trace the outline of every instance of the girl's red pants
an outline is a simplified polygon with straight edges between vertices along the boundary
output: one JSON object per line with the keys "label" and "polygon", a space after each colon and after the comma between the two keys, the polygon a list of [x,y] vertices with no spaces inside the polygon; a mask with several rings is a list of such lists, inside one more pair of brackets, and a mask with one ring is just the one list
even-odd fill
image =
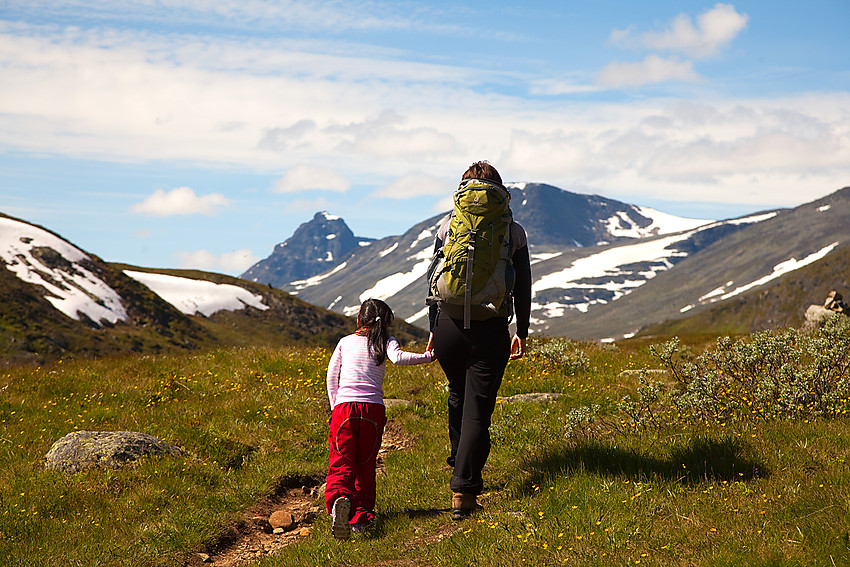
{"label": "girl's red pants", "polygon": [[329,465],[325,495],[326,510],[330,514],[335,500],[341,497],[347,497],[352,502],[350,524],[364,523],[373,520],[376,497],[376,461],[386,420],[385,407],[381,404],[356,402],[344,402],[333,408],[329,428]]}

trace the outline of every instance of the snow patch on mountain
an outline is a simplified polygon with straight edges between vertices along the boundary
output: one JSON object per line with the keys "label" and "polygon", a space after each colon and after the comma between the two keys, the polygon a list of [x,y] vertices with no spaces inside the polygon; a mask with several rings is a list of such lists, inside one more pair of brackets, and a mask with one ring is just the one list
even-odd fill
{"label": "snow patch on mountain", "polygon": [[[555,288],[600,287],[595,284],[581,284],[582,279],[626,275],[634,273],[648,279],[655,276],[659,268],[651,268],[644,272],[636,272],[624,269],[623,266],[637,264],[661,262],[669,268],[673,263],[664,262],[667,258],[687,255],[670,247],[671,244],[687,239],[692,233],[684,233],[647,242],[642,242],[610,248],[593,255],[578,259],[567,268],[544,276],[534,282],[533,289],[537,292]],[[642,284],[646,280],[637,280],[633,282],[627,281],[620,283],[611,282],[601,285],[607,289],[620,290],[631,288],[638,282]]]}
{"label": "snow patch on mountain", "polygon": [[562,252],[556,252],[552,253],[536,253],[530,254],[530,261],[531,265],[545,261],[562,255]]}
{"label": "snow patch on mountain", "polygon": [[720,224],[729,224],[734,225],[749,224],[761,222],[771,219],[777,216],[779,214],[775,211],[756,215],[723,221],[712,225],[710,227],[716,226]]}
{"label": "snow patch on mountain", "polygon": [[[385,300],[393,296],[409,286],[425,278],[430,262],[430,254],[425,258],[414,264],[410,271],[395,273],[376,282],[374,286],[366,290],[360,294],[359,299],[360,303],[370,298]],[[360,305],[353,306],[349,306],[344,309],[344,314],[349,315],[355,314],[358,312]],[[420,257],[423,255],[421,251],[416,257]]]}
{"label": "snow patch on mountain", "polygon": [[409,248],[414,248],[422,242],[426,240],[428,244],[433,243],[435,236],[436,231],[440,224],[439,223],[433,227],[423,230],[410,245]]}
{"label": "snow patch on mountain", "polygon": [[671,215],[648,207],[632,206],[635,211],[652,221],[648,226],[641,227],[632,220],[625,211],[618,211],[611,217],[603,222],[610,233],[615,237],[644,238],[656,235],[670,234],[690,230],[713,223],[714,220],[693,219]]}
{"label": "snow patch on mountain", "polygon": [[395,250],[397,249],[399,243],[397,242],[396,242],[386,249],[382,251],[379,253],[379,257],[384,257],[391,253]]}
{"label": "snow patch on mountain", "polygon": [[189,315],[200,313],[208,317],[217,312],[222,310],[237,311],[249,306],[261,310],[270,308],[262,302],[262,296],[254,294],[242,287],[230,284],[219,284],[212,282],[162,274],[125,270],[126,275],[138,281],[149,288],[161,298],[171,304],[183,313]]}
{"label": "snow patch on mountain", "polygon": [[46,291],[45,298],[57,309],[72,319],[81,320],[82,315],[101,327],[106,322],[113,324],[127,318],[127,313],[117,292],[79,263],[91,260],[85,253],[58,237],[35,226],[8,218],[0,218],[0,256],[8,269],[25,282],[43,287]]}
{"label": "snow patch on mountain", "polygon": [[343,262],[327,273],[322,274],[303,280],[291,282],[295,289],[289,292],[293,295],[297,295],[297,291],[312,286],[320,285],[323,280],[340,271],[344,270],[347,266],[347,262]]}
{"label": "snow patch on mountain", "polygon": [[740,286],[729,292],[721,295],[719,299],[724,300],[743,293],[805,266],[815,262],[823,258],[839,245],[839,242],[835,242],[813,253],[798,261],[793,257],[774,266],[772,272],[750,283]]}
{"label": "snow patch on mountain", "polygon": [[[645,284],[659,273],[670,269],[674,263],[671,259],[685,257],[687,253],[677,250],[673,245],[690,237],[696,231],[691,231],[667,237],[609,248],[593,255],[577,259],[567,268],[547,274],[537,279],[532,285],[534,298],[532,303],[533,325],[543,325],[547,320],[563,316],[568,309],[577,310],[584,313],[593,305],[604,304],[614,301]],[[556,300],[545,300],[545,290],[564,290],[565,295]]]}

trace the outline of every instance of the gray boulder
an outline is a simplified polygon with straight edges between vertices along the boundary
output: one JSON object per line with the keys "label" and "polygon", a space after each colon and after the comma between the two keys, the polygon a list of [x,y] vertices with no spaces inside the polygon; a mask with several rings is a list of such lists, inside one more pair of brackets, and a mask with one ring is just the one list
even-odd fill
{"label": "gray boulder", "polygon": [[827,320],[836,314],[836,312],[819,305],[810,305],[805,312],[805,320],[803,326],[804,329],[816,329],[822,327]]}
{"label": "gray boulder", "polygon": [[399,399],[385,398],[384,403],[385,409],[395,408],[393,407],[409,408],[413,406],[413,404],[410,400]]}
{"label": "gray boulder", "polygon": [[184,450],[148,434],[128,431],[97,432],[93,431],[77,431],[69,434],[54,443],[46,456],[46,468],[63,472],[78,472],[92,467],[117,468],[145,457],[171,456],[176,457],[189,456],[190,454]]}

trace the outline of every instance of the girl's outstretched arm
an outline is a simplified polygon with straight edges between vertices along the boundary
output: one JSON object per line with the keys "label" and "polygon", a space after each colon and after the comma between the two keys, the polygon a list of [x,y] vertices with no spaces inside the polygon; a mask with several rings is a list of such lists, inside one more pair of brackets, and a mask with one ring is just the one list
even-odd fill
{"label": "girl's outstretched arm", "polygon": [[402,350],[399,344],[395,338],[391,337],[387,344],[387,356],[390,361],[398,365],[413,365],[426,363],[430,363],[433,358],[431,351],[426,350],[424,353],[414,353]]}

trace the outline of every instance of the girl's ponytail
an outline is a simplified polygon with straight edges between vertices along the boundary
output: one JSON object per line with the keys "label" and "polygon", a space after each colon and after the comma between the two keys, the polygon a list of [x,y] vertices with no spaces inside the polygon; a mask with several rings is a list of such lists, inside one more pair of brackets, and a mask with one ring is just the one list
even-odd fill
{"label": "girl's ponytail", "polygon": [[378,366],[384,363],[387,357],[387,344],[390,338],[389,327],[393,323],[394,316],[389,306],[383,301],[376,299],[367,299],[361,306],[357,319],[358,330],[367,337],[368,347]]}

